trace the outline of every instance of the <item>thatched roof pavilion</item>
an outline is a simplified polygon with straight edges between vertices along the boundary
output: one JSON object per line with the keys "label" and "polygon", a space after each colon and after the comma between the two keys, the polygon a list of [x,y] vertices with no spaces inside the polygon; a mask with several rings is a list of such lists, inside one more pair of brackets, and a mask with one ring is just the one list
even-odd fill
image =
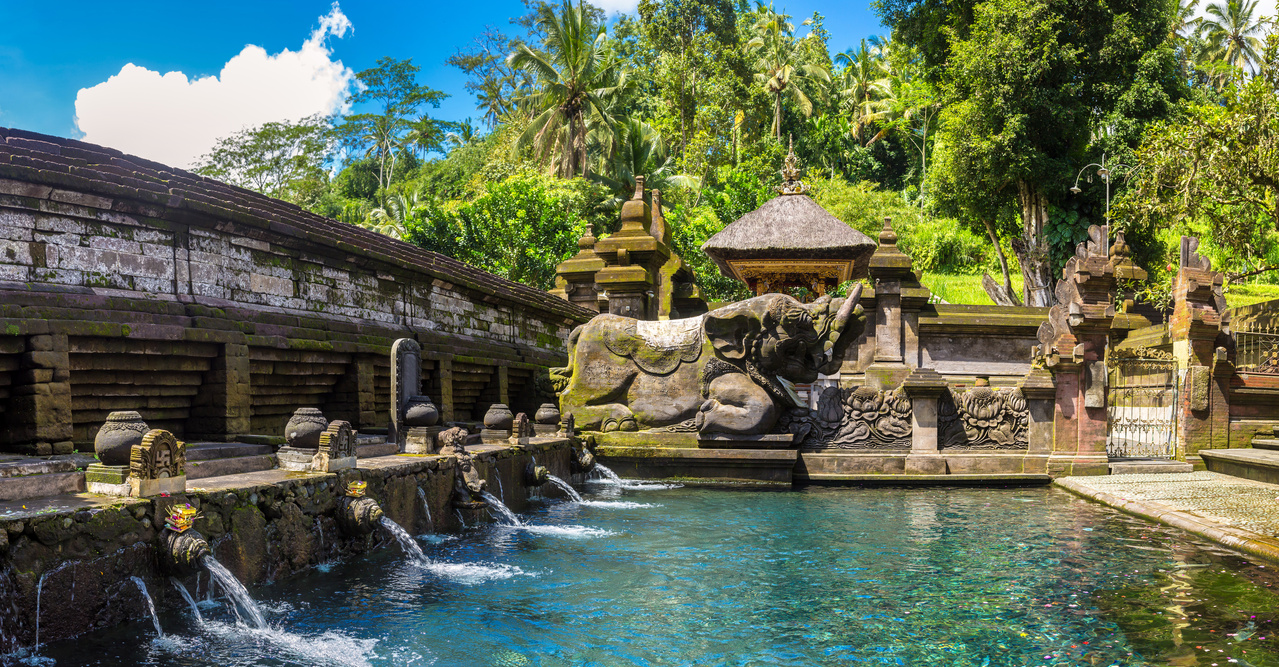
{"label": "thatched roof pavilion", "polygon": [[800,286],[811,291],[814,298],[845,281],[866,277],[869,260],[877,246],[872,239],[836,218],[806,194],[807,187],[798,180],[797,161],[792,150],[786,159],[785,180],[778,196],[730,224],[702,245],[702,250],[715,261],[723,274],[746,283],[755,294],[789,291]]}

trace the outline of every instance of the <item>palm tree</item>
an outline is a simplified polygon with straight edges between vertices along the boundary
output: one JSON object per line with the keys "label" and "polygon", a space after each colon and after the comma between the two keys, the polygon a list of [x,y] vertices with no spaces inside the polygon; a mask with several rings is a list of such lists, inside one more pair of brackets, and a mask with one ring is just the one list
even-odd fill
{"label": "palm tree", "polygon": [[635,176],[644,176],[646,188],[668,191],[674,188],[696,188],[700,181],[692,176],[676,173],[677,162],[674,156],[669,154],[665,141],[659,132],[650,125],[636,119],[631,119],[617,124],[612,144],[613,156],[607,169],[608,175],[592,173],[590,178],[610,189],[615,194],[613,203],[617,205],[630,198],[635,189]]}
{"label": "palm tree", "polygon": [[1216,58],[1240,69],[1246,69],[1259,60],[1263,41],[1255,35],[1261,32],[1268,21],[1264,18],[1255,16],[1259,0],[1226,0],[1224,4],[1220,2],[1209,4],[1205,11],[1207,15],[1200,25],[1200,31],[1214,48]]}
{"label": "palm tree", "polygon": [[536,154],[552,157],[556,174],[565,177],[586,173],[587,165],[587,144],[588,122],[595,116],[606,125],[613,125],[608,100],[627,86],[626,76],[606,51],[606,36],[601,26],[595,23],[582,0],[576,6],[565,0],[557,12],[548,4],[538,5],[536,24],[545,33],[544,50],[536,50],[521,42],[507,58],[507,63],[515,70],[526,72],[537,81],[538,88],[524,96],[535,112],[520,138],[518,146],[532,146]]}
{"label": "palm tree", "polygon": [[471,118],[468,117],[464,122],[455,124],[456,129],[445,134],[445,139],[455,147],[459,147],[469,145],[476,137],[476,128],[472,125]]}
{"label": "palm tree", "polygon": [[423,115],[415,121],[409,123],[409,131],[404,137],[404,145],[411,147],[419,158],[424,158],[426,154],[439,149],[443,135],[441,124],[427,115]]}
{"label": "palm tree", "polygon": [[876,100],[886,92],[889,84],[879,47],[869,47],[866,39],[862,39],[859,47],[836,55],[835,61],[844,66],[840,73],[840,92],[853,112],[854,134],[859,144],[864,144],[862,132],[863,128],[882,116],[882,105],[877,109]]}
{"label": "palm tree", "polygon": [[[756,36],[745,45],[747,53],[757,53],[754,78],[774,100],[774,116],[772,132],[779,141],[781,136],[782,97],[788,97],[806,117],[812,114],[813,106],[809,95],[803,88],[809,88],[813,94],[821,94],[823,84],[830,84],[830,74],[825,68],[811,64],[799,64],[799,41],[793,37],[794,26],[786,20],[789,16],[775,13],[770,6],[766,7],[760,2],[757,8],[761,16],[754,26]],[[802,25],[808,25],[812,21],[806,20]]]}
{"label": "palm tree", "polygon": [[1174,44],[1184,41],[1198,32],[1202,19],[1195,16],[1201,0],[1168,0],[1172,15],[1172,19],[1169,24],[1168,40]]}

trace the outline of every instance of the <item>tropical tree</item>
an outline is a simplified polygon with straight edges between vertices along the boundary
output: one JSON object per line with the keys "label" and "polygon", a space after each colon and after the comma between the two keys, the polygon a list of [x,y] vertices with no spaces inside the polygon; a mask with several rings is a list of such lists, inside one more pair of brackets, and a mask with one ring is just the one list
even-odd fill
{"label": "tropical tree", "polygon": [[614,195],[614,204],[619,204],[632,196],[635,189],[636,176],[644,176],[646,188],[667,191],[677,188],[695,188],[699,183],[697,178],[679,173],[676,158],[671,155],[661,134],[650,125],[636,119],[632,119],[617,124],[613,156],[605,170],[608,175],[592,173],[589,178],[608,188]]}
{"label": "tropical tree", "polygon": [[867,39],[862,39],[858,48],[848,50],[835,56],[835,62],[844,66],[839,73],[839,92],[848,108],[853,114],[853,131],[858,143],[864,146],[868,143],[863,138],[863,130],[872,122],[883,117],[883,107],[876,105],[877,100],[887,92],[889,83],[882,57],[879,49],[868,45]]}
{"label": "tropical tree", "polygon": [[[789,15],[775,13],[772,8],[759,3],[757,10],[761,14],[754,27],[755,35],[745,46],[746,51],[756,56],[754,78],[773,99],[774,112],[771,132],[778,141],[781,137],[782,99],[787,97],[805,117],[811,116],[813,109],[812,96],[821,95],[824,91],[823,85],[830,83],[830,72],[818,65],[800,62],[800,41],[795,38],[793,25],[788,21]],[[809,25],[812,20],[806,20],[802,25]]]}
{"label": "tropical tree", "polygon": [[626,76],[606,51],[606,34],[582,0],[575,5],[565,0],[558,10],[544,3],[538,7],[536,24],[546,35],[542,49],[535,49],[521,42],[508,57],[507,62],[512,69],[528,73],[536,82],[536,87],[524,97],[535,112],[517,143],[519,147],[531,147],[536,154],[551,159],[554,173],[563,177],[585,174],[587,167],[587,137],[590,121],[596,120],[608,126],[614,125],[609,105],[627,85]]}
{"label": "tropical tree", "polygon": [[364,155],[376,158],[379,166],[378,183],[380,189],[385,189],[390,183],[394,174],[396,151],[405,145],[404,135],[416,127],[421,137],[434,136],[438,129],[438,122],[424,116],[414,120],[413,115],[424,105],[437,107],[447,94],[415,83],[420,68],[412,63],[411,59],[399,60],[384,57],[377,60],[377,66],[357,73],[360,89],[349,96],[347,102],[352,105],[370,104],[379,107],[377,113],[365,112],[346,116],[337,131],[349,148],[357,149],[363,148]]}
{"label": "tropical tree", "polygon": [[450,143],[453,147],[459,147],[469,145],[477,136],[477,128],[472,125],[471,118],[467,117],[463,122],[454,124],[455,129],[446,133],[445,140]]}
{"label": "tropical tree", "polygon": [[331,161],[334,138],[328,117],[316,115],[294,122],[287,121],[269,122],[220,139],[209,153],[201,157],[194,170],[198,174],[221,180],[271,196],[300,203],[297,195],[305,189],[301,183],[308,181],[323,183],[326,179],[326,168]]}
{"label": "tropical tree", "polygon": [[1232,66],[1242,69],[1247,69],[1259,60],[1262,40],[1257,36],[1262,33],[1267,22],[1264,18],[1256,16],[1258,0],[1228,0],[1207,5],[1206,14],[1200,25],[1201,33],[1212,47],[1213,55]]}

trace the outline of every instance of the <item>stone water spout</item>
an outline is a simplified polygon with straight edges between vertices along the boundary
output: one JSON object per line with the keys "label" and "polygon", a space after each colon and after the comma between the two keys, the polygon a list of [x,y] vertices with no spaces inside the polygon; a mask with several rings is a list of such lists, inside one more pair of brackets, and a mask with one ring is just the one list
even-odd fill
{"label": "stone water spout", "polygon": [[442,432],[439,436],[441,447],[439,451],[441,455],[455,457],[455,487],[453,497],[454,506],[473,509],[482,507],[486,504],[475,499],[485,491],[487,484],[474,465],[473,458],[465,449],[464,444],[469,434],[467,430],[457,427],[453,427]]}
{"label": "stone water spout", "polygon": [[588,436],[582,440],[577,437],[575,419],[571,413],[561,419],[559,437],[569,438],[572,448],[571,468],[574,473],[586,475],[596,468],[595,456],[592,451],[594,444],[594,436]]}
{"label": "stone water spout", "polygon": [[544,466],[538,465],[532,460],[525,468],[523,479],[525,486],[532,487],[539,487],[548,482],[550,478],[550,471]]}
{"label": "stone water spout", "polygon": [[363,481],[352,481],[347,484],[345,495],[339,502],[337,517],[337,523],[343,532],[351,536],[362,536],[370,534],[381,524],[384,514],[382,509],[375,500],[364,495],[367,489],[367,483]]}
{"label": "stone water spout", "polygon": [[195,520],[199,516],[197,510],[189,504],[173,506],[165,521],[165,528],[160,534],[161,547],[158,552],[162,569],[172,576],[185,576],[202,569],[202,560],[211,554],[210,547],[204,537],[192,527]]}

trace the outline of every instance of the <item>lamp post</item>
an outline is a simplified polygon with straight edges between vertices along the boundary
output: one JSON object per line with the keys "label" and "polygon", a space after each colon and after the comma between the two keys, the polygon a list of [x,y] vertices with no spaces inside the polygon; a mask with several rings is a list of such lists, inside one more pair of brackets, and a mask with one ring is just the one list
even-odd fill
{"label": "lamp post", "polygon": [[[1105,252],[1109,254],[1109,242],[1111,183],[1112,174],[1115,169],[1126,169],[1130,174],[1137,169],[1133,167],[1119,163],[1108,163],[1104,151],[1100,163],[1091,163],[1083,167],[1077,175],[1075,184],[1068,190],[1074,194],[1078,194],[1082,191],[1079,187],[1079,180],[1087,170],[1093,167],[1097,167],[1097,175],[1104,181],[1106,188],[1105,198],[1106,206],[1105,216],[1106,222],[1106,229]],[[1090,175],[1087,182],[1092,180]]]}

